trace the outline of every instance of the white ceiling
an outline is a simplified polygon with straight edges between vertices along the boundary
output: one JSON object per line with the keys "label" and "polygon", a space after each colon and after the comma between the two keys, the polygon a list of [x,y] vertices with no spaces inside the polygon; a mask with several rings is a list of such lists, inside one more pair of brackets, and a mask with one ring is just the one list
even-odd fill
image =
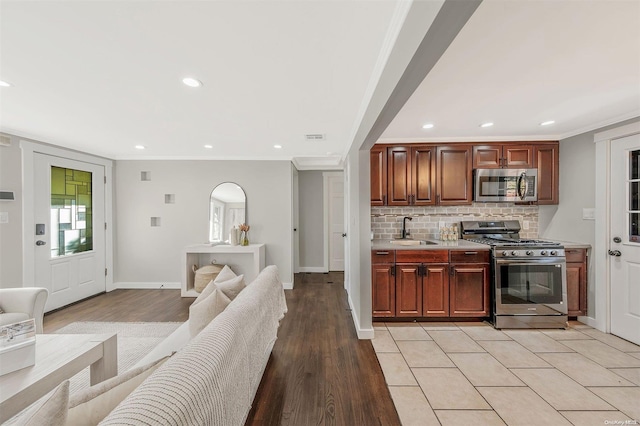
{"label": "white ceiling", "polygon": [[[14,85],[0,90],[0,131],[117,159],[160,158],[288,159],[308,157],[324,166],[347,152],[366,101],[398,0],[368,1],[343,0],[337,1],[4,1],[0,2],[0,78]],[[519,1],[485,0],[383,135],[385,141],[419,141],[525,139],[558,139],[640,114],[640,1]],[[188,88],[180,82],[186,74],[204,81],[201,89]],[[325,133],[327,141],[311,142],[303,140],[306,133]],[[481,130],[479,123],[493,121],[495,126]],[[539,127],[544,120],[556,120],[553,126]],[[427,121],[436,125],[428,131],[420,127]],[[148,147],[142,152],[134,148],[137,143]]]}
{"label": "white ceiling", "polygon": [[[484,0],[438,62],[380,138],[384,141],[557,140],[640,115],[640,1],[512,1]],[[539,123],[555,119],[555,124],[542,127]],[[480,123],[494,122],[491,128],[479,128]],[[433,123],[433,129],[423,129],[422,124]]]}

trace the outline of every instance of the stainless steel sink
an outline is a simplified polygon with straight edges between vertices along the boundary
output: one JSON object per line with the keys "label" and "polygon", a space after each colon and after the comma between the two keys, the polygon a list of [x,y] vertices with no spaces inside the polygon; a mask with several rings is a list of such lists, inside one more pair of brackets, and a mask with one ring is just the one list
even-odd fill
{"label": "stainless steel sink", "polygon": [[425,240],[400,239],[396,239],[390,241],[391,244],[408,246],[421,245],[436,245],[437,243],[431,241]]}

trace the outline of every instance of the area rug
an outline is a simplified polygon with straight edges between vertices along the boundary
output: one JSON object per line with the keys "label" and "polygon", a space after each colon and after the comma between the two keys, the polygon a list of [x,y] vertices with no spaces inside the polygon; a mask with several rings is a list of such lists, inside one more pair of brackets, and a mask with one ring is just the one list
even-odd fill
{"label": "area rug", "polygon": [[[117,333],[118,374],[125,372],[146,355],[166,337],[178,328],[183,323],[177,322],[74,322],[54,332],[56,334],[102,334]],[[70,379],[70,394],[89,386],[89,366]]]}

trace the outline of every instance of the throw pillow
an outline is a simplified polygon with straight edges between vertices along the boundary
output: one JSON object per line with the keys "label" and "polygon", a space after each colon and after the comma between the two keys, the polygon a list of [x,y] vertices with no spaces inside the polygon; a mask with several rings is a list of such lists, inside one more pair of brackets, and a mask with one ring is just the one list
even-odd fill
{"label": "throw pillow", "polygon": [[218,284],[217,283],[230,280],[231,279],[237,277],[237,276],[228,265],[225,265],[216,278],[215,277],[214,283]]}
{"label": "throw pillow", "polygon": [[[196,304],[195,302],[189,307],[189,329],[191,337],[194,337],[203,329],[223,310],[225,306],[218,302],[218,298],[221,293],[216,289],[211,294],[203,300]],[[215,284],[208,285],[215,288]]]}
{"label": "throw pillow", "polygon": [[50,426],[62,426],[66,424],[69,395],[69,382],[67,379],[55,389],[46,395],[19,414],[7,421],[4,425],[37,426],[47,425]]}
{"label": "throw pillow", "polygon": [[82,425],[86,426],[99,424],[109,413],[137,387],[169,358],[168,356],[144,366],[139,367],[80,391],[72,395],[69,401],[69,410],[66,424],[70,426],[78,425]]}
{"label": "throw pillow", "polygon": [[229,299],[229,303],[236,298],[239,293],[246,287],[244,280],[244,275],[240,275],[225,281],[215,282],[216,288],[217,286],[217,291],[222,292],[225,297]]}

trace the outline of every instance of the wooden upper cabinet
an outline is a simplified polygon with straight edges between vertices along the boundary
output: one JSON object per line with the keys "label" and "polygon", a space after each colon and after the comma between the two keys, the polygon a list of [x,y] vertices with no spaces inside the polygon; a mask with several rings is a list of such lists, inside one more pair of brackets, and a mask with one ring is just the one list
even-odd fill
{"label": "wooden upper cabinet", "polygon": [[534,145],[534,166],[538,171],[538,205],[550,205],[559,203],[559,144],[557,143]]}
{"label": "wooden upper cabinet", "polygon": [[439,146],[437,149],[437,158],[436,162],[437,172],[437,204],[442,205],[463,205],[472,203],[472,188],[473,184],[472,175],[472,147],[468,145],[451,144],[446,146]]}
{"label": "wooden upper cabinet", "polygon": [[533,146],[521,144],[510,144],[506,145],[500,144],[488,144],[484,145],[475,145],[473,148],[473,168],[530,168],[534,167],[534,161]]}
{"label": "wooden upper cabinet", "polygon": [[382,206],[386,205],[387,197],[387,151],[386,146],[374,146],[370,152],[371,195],[371,206]]}
{"label": "wooden upper cabinet", "polygon": [[411,157],[409,148],[405,146],[390,146],[387,150],[387,171],[388,175],[387,188],[387,205],[392,206],[410,205],[411,185],[411,174],[410,163]]}
{"label": "wooden upper cabinet", "polygon": [[436,204],[433,182],[435,178],[436,147],[432,146],[389,146],[387,153],[387,206],[399,206],[416,205],[423,206]]}

